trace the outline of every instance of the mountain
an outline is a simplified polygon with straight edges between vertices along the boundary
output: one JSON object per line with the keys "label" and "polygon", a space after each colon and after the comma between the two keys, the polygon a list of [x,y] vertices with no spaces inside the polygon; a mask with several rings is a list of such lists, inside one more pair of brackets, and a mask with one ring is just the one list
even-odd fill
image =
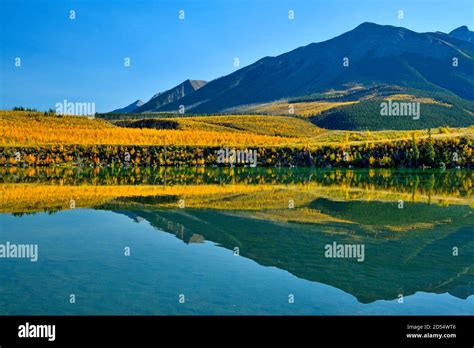
{"label": "mountain", "polygon": [[[179,101],[174,101],[170,98],[163,98],[169,103],[148,103],[147,107],[142,106],[139,111],[177,111],[181,104],[186,106],[186,112],[197,113],[209,113],[218,112],[241,105],[269,102],[282,99],[306,96],[327,91],[332,89],[341,90],[347,89],[351,86],[360,85],[368,87],[376,85],[391,85],[431,92],[441,92],[467,99],[474,100],[474,43],[457,39],[451,35],[439,33],[419,33],[400,27],[363,23],[354,29],[332,39],[318,43],[313,43],[275,57],[265,57],[254,63],[223,77],[213,80],[189,95],[180,94]],[[454,67],[452,61],[455,56],[458,60],[458,65]],[[348,67],[342,64],[347,57]]]}
{"label": "mountain", "polygon": [[157,111],[159,108],[171,103],[176,102],[186,96],[191,94],[207,84],[207,81],[197,80],[190,80],[188,79],[180,84],[164,92],[155,94],[150,100],[138,108],[134,110],[134,113],[150,112]]}
{"label": "mountain", "polygon": [[136,100],[136,101],[132,103],[125,107],[111,111],[111,113],[128,113],[135,112],[133,111],[144,104],[144,102],[140,100]]}
{"label": "mountain", "polygon": [[467,26],[462,26],[456,29],[455,29],[449,33],[449,36],[453,37],[457,39],[466,41],[474,43],[474,32],[469,30]]}

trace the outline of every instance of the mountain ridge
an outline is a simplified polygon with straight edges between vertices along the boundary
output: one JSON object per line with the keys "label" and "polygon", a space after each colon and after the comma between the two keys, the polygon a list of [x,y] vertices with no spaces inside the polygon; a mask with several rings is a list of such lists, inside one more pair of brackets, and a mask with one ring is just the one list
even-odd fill
{"label": "mountain ridge", "polygon": [[138,99],[132,103],[122,108],[116,109],[110,112],[113,113],[130,113],[137,109],[139,107],[143,105],[144,103],[142,100]]}
{"label": "mountain ridge", "polygon": [[[341,88],[348,85],[358,83],[368,86],[376,84],[390,84],[430,91],[446,90],[464,98],[474,100],[474,44],[467,41],[461,41],[446,34],[426,33],[418,33],[405,28],[364,22],[352,30],[328,40],[303,46],[275,57],[265,57],[228,75],[213,80],[190,95],[183,97],[179,103],[171,102],[153,111],[177,111],[179,104],[186,105],[186,111],[193,113],[215,113],[234,106],[263,102],[318,93],[333,88]],[[455,56],[461,61],[456,70],[452,69],[451,60]],[[343,58],[348,58],[348,66],[343,65]]]}
{"label": "mountain ridge", "polygon": [[474,42],[474,32],[469,30],[468,26],[463,25],[451,31],[448,35],[458,39],[467,41],[472,42]]}
{"label": "mountain ridge", "polygon": [[192,93],[206,85],[208,81],[200,80],[194,80],[188,79],[174,87],[163,92],[160,92],[154,95],[149,101],[145,103],[141,106],[134,110],[134,113],[151,112],[170,103],[175,102]]}

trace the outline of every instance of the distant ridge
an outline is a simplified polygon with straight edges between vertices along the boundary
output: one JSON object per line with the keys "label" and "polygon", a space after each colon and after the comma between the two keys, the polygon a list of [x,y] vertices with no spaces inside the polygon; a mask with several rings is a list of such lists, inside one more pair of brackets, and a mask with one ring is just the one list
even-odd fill
{"label": "distant ridge", "polygon": [[455,38],[458,39],[474,43],[474,32],[469,30],[467,26],[462,26],[460,27],[455,29],[449,33],[450,36]]}
{"label": "distant ridge", "polygon": [[180,84],[164,92],[158,93],[153,96],[150,100],[134,110],[134,113],[150,112],[157,111],[159,108],[171,103],[179,101],[182,98],[193,93],[194,92],[207,84],[207,82],[202,80],[192,80],[188,79]]}
{"label": "distant ridge", "polygon": [[145,103],[141,100],[136,100],[136,101],[132,103],[125,107],[121,108],[111,111],[111,113],[130,113],[134,111],[136,109],[144,104]]}

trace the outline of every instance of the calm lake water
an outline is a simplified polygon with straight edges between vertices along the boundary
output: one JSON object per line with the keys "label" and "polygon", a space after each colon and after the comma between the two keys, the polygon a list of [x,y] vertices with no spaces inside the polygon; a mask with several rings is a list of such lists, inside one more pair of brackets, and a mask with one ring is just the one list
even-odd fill
{"label": "calm lake water", "polygon": [[[472,171],[393,171],[389,170],[241,169],[131,170],[39,169],[0,170],[0,244],[34,244],[38,246],[38,261],[32,262],[26,258],[0,258],[0,315],[7,315],[116,315],[125,314],[148,315],[238,315],[248,314],[293,315],[443,315],[474,314],[474,206],[473,193],[474,175]],[[336,245],[355,246],[360,254],[328,257],[327,251]],[[71,294],[75,294],[75,303],[70,303]]]}

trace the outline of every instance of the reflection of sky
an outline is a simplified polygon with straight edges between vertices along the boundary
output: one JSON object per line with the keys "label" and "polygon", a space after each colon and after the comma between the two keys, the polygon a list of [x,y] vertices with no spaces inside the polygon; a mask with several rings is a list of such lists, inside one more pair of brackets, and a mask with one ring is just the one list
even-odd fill
{"label": "reflection of sky", "polygon": [[[49,215],[45,214],[28,215],[20,218],[9,215],[0,215],[0,243],[39,243],[39,261],[33,264],[28,260],[13,260],[1,259],[0,284],[0,314],[291,314],[308,314],[323,315],[352,314],[474,314],[474,295],[463,301],[446,293],[439,295],[419,292],[414,295],[405,297],[403,305],[395,301],[378,301],[368,304],[360,304],[355,297],[336,288],[323,284],[300,279],[285,271],[272,267],[264,267],[249,259],[234,256],[232,251],[219,247],[210,242],[187,245],[171,234],[158,231],[144,221],[138,224],[127,217],[110,212],[78,209]],[[77,302],[73,305],[68,303],[69,293],[75,293]],[[122,256],[126,246],[131,247],[131,257]],[[178,304],[178,296],[185,293],[186,304]],[[288,304],[288,294],[295,294],[295,304]]]}

